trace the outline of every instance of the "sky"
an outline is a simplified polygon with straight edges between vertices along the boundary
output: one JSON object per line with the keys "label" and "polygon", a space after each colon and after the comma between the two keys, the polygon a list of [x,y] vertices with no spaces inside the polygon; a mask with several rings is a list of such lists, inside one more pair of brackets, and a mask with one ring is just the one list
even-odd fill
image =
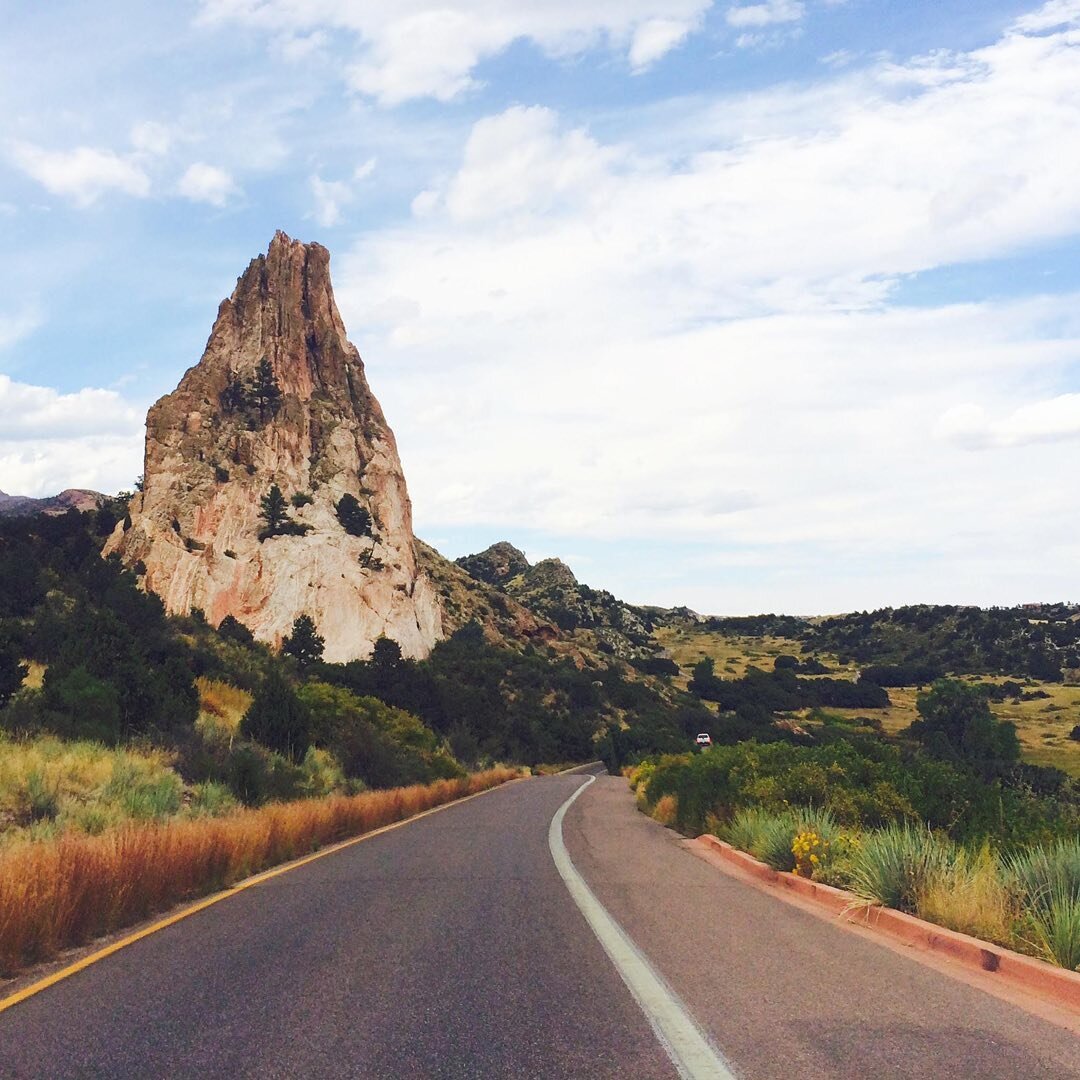
{"label": "sky", "polygon": [[1080,458],[1080,0],[208,0],[0,3],[0,490],[23,495],[130,488],[141,469],[144,413],[200,356],[220,301],[277,229],[330,248],[338,305],[399,443],[419,535],[453,558],[508,538],[534,559],[558,554],[588,583],[636,603],[685,604],[704,613],[826,613],[922,602],[990,605],[1080,598],[1077,481]]}

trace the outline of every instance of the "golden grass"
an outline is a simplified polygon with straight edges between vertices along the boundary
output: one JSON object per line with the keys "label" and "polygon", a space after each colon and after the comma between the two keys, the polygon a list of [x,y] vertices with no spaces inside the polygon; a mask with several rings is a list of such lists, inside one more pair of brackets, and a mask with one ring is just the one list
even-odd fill
{"label": "golden grass", "polygon": [[29,671],[23,681],[23,687],[27,689],[41,689],[43,685],[46,669],[46,665],[33,660],[28,660],[23,662],[25,662]]}
{"label": "golden grass", "polygon": [[219,890],[257,872],[333,843],[392,823],[453,800],[491,788],[520,775],[515,769],[498,768],[459,779],[397,789],[269,805],[216,818],[179,819],[159,824],[133,824],[95,836],[68,833],[53,841],[20,841],[0,849],[0,975],[10,975],[32,963],[51,958],[64,948],[79,945],[180,903]]}
{"label": "golden grass", "polygon": [[199,696],[200,710],[195,727],[203,737],[211,742],[229,742],[238,735],[241,722],[253,699],[250,693],[223,681],[200,677],[195,680]]}
{"label": "golden grass", "polygon": [[674,826],[678,813],[678,804],[677,797],[671,793],[660,797],[652,808],[651,815],[658,822],[668,827]]}
{"label": "golden grass", "polygon": [[919,917],[956,931],[1013,948],[1018,946],[1015,933],[1020,914],[1014,899],[1006,888],[998,859],[987,845],[977,852],[958,849],[954,861],[931,871],[925,884],[916,898],[916,906]]}

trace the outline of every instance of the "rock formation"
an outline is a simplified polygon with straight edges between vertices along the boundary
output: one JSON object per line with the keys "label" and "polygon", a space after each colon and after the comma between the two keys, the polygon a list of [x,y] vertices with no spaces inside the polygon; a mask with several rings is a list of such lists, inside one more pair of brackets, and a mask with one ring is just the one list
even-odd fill
{"label": "rock formation", "polygon": [[[326,642],[325,659],[339,661],[365,657],[380,634],[397,640],[406,656],[424,657],[442,634],[439,602],[429,577],[418,567],[408,497],[394,437],[367,383],[359,353],[349,341],[333,297],[327,250],[318,244],[303,244],[277,232],[266,255],[253,260],[220,310],[202,358],[148,414],[143,487],[105,548],[105,554],[118,553],[173,614],[200,608],[214,625],[230,614],[248,626],[258,639],[277,645],[300,613],[311,614]],[[284,497],[268,512],[266,499],[275,484]]]}

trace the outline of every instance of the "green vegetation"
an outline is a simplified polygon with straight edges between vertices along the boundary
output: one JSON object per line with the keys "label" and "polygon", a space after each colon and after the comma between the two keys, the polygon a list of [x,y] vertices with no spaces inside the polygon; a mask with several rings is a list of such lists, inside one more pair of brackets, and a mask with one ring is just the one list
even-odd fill
{"label": "green vegetation", "polygon": [[260,543],[275,536],[290,535],[305,535],[312,530],[312,525],[293,521],[289,516],[288,505],[279,487],[275,482],[260,501],[260,516],[265,524],[258,536]]}
{"label": "green vegetation", "polygon": [[263,356],[249,381],[242,381],[236,372],[231,372],[219,398],[222,409],[227,415],[242,415],[252,427],[257,422],[264,425],[276,416],[282,404],[282,393],[274,375],[272,366],[267,358]]}
{"label": "green vegetation", "polygon": [[313,619],[305,613],[294,619],[291,634],[284,639],[282,646],[283,653],[294,658],[303,669],[322,659],[326,639],[319,635]]}
{"label": "green vegetation", "polygon": [[336,510],[339,521],[348,534],[359,537],[370,537],[372,533],[372,521],[371,514],[359,502],[354,495],[347,493],[336,503]]}

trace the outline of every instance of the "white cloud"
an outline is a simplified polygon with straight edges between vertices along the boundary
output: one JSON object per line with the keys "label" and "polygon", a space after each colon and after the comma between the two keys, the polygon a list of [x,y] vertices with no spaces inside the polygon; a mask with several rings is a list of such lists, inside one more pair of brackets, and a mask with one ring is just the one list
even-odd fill
{"label": "white cloud", "polygon": [[239,189],[229,172],[221,168],[201,162],[197,162],[189,166],[179,180],[177,190],[181,196],[195,202],[204,202],[219,208],[225,206],[231,197],[239,193]]}
{"label": "white cloud", "polygon": [[799,0],[767,0],[763,3],[730,7],[726,14],[727,24],[737,28],[759,28],[777,24],[796,22],[805,16],[805,4]]}
{"label": "white cloud", "polygon": [[643,71],[678,45],[695,29],[694,23],[684,20],[657,18],[643,23],[635,30],[629,53],[629,60],[632,68],[636,71]]}
{"label": "white cloud", "polygon": [[11,148],[11,157],[16,165],[53,194],[68,198],[81,207],[89,206],[105,193],[115,191],[138,197],[147,197],[150,192],[150,179],[140,166],[132,160],[109,151],[85,146],[66,151],[51,151],[27,142],[15,142]]}
{"label": "white cloud", "polygon": [[1080,0],[1051,0],[1039,8],[1018,18],[1014,24],[1014,29],[1021,32],[1036,32],[1054,29],[1064,26],[1080,23]]}
{"label": "white cloud", "polygon": [[205,25],[240,23],[257,26],[291,43],[313,33],[352,34],[356,44],[356,58],[347,75],[352,88],[389,106],[422,96],[448,101],[476,87],[475,69],[482,60],[498,54],[517,40],[528,40],[550,57],[570,57],[599,46],[625,51],[632,66],[638,70],[656,61],[698,27],[713,0],[523,0],[494,4],[487,0],[375,0],[361,5],[350,0],[201,0],[200,21]]}
{"label": "white cloud", "polygon": [[166,125],[152,121],[144,121],[133,126],[130,135],[131,143],[135,149],[153,156],[162,156],[167,153],[173,143],[173,133]]}
{"label": "white cloud", "polygon": [[602,148],[582,130],[559,132],[557,113],[542,107],[514,107],[501,114],[477,122],[465,146],[463,164],[447,190],[445,201],[450,217],[456,221],[496,218],[518,211],[545,212],[568,200],[588,199],[606,184],[608,166],[618,154]]}
{"label": "white cloud", "polygon": [[0,312],[0,349],[6,348],[18,342],[30,334],[41,325],[41,317],[37,310],[31,306],[15,313],[8,313]]}
{"label": "white cloud", "polygon": [[1080,393],[1066,393],[1047,400],[1029,402],[994,419],[980,404],[968,403],[952,407],[941,416],[936,429],[939,436],[959,446],[969,449],[982,449],[1024,446],[1036,443],[1080,439]]}
{"label": "white cloud", "polygon": [[366,160],[355,168],[352,177],[354,182],[359,182],[367,179],[373,175],[377,165],[377,158],[371,157]]}
{"label": "white cloud", "polygon": [[[1015,569],[1042,536],[1060,533],[1078,460],[1076,441],[1032,442],[1032,430],[1067,439],[1072,405],[1039,405],[1072,393],[1080,356],[1080,296],[920,308],[890,306],[895,287],[909,274],[960,262],[1002,257],[1080,233],[1078,46],[1069,35],[1009,35],[977,52],[850,72],[824,83],[656,110],[653,130],[624,131],[615,146],[541,108],[511,108],[474,125],[455,173],[419,179],[414,220],[363,237],[335,266],[339,302],[398,435],[420,531],[484,526],[631,542],[642,537],[764,553],[773,575],[704,606],[826,610],[861,594],[862,602],[952,596],[993,572],[1015,585]],[[969,454],[938,421],[960,402],[978,402],[988,417],[1009,417],[1015,453]],[[1018,506],[1005,527],[998,511],[1004,490]],[[906,595],[883,596],[882,579],[910,588]],[[697,603],[696,584],[683,577],[681,600]]]}
{"label": "white cloud", "polygon": [[338,181],[324,181],[316,175],[310,178],[310,185],[315,204],[312,216],[320,226],[331,227],[341,222],[342,208],[352,201],[353,193],[348,184]]}
{"label": "white cloud", "polygon": [[64,395],[50,388],[17,382],[0,374],[0,487],[9,494],[38,496],[54,494],[68,487],[87,487],[110,492],[130,485],[137,470],[143,437],[143,413],[111,390],[88,388]]}

